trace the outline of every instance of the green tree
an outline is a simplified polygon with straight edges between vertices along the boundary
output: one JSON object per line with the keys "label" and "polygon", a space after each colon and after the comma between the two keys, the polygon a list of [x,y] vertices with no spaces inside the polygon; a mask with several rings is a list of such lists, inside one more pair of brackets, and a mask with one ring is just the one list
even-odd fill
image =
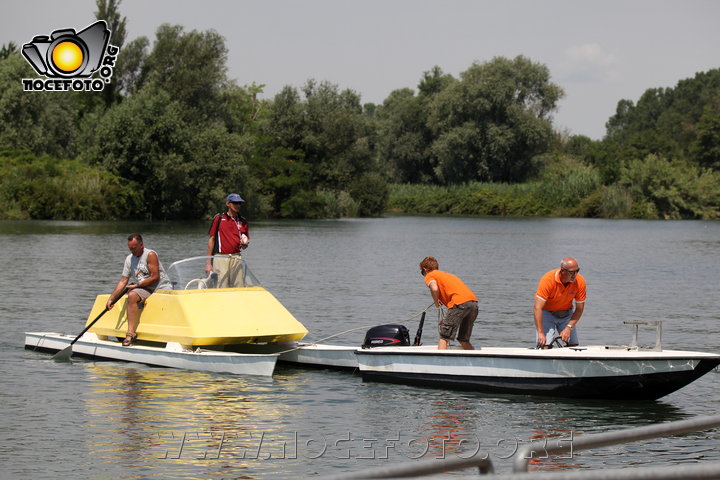
{"label": "green tree", "polygon": [[102,164],[110,171],[141,186],[146,212],[138,212],[151,219],[191,219],[200,218],[215,211],[228,191],[243,191],[247,180],[246,160],[253,148],[252,140],[229,132],[219,123],[199,124],[188,122],[183,114],[185,106],[168,92],[150,87],[146,87],[122,103],[109,110],[98,123],[94,134],[95,144],[88,152],[89,158]]}
{"label": "green tree", "polygon": [[618,102],[616,113],[606,122],[607,134],[606,138],[619,146],[623,163],[652,154],[672,158],[688,158],[692,145],[696,144],[698,132],[697,126],[703,116],[706,107],[720,109],[720,69],[714,69],[707,72],[698,73],[692,78],[681,80],[674,88],[651,88],[645,91],[636,103],[625,99]]}
{"label": "green tree", "polygon": [[383,164],[387,166],[388,175],[396,182],[405,183],[428,183],[437,181],[434,170],[435,160],[431,151],[431,146],[436,137],[428,125],[430,110],[429,106],[434,97],[456,80],[450,75],[444,74],[440,67],[436,66],[424,73],[418,85],[418,96],[409,88],[393,91],[385,100],[378,113],[378,154]]}
{"label": "green tree", "polygon": [[17,46],[14,42],[10,42],[7,44],[5,44],[0,47],[0,61],[4,60],[11,56],[11,55],[15,55],[19,53]]}
{"label": "green tree", "polygon": [[433,180],[433,169],[429,152],[430,141],[429,132],[426,126],[427,111],[423,109],[423,103],[414,93],[411,89],[394,90],[385,100],[377,113],[378,153],[384,164],[388,165],[387,172],[396,183],[425,183]]}
{"label": "green tree", "polygon": [[543,164],[537,180],[543,185],[538,191],[538,195],[546,204],[555,207],[573,207],[577,205],[585,198],[589,196],[601,186],[601,178],[596,168],[585,163],[580,157],[573,155],[564,155],[549,154],[540,156],[537,160]]}
{"label": "green tree", "polygon": [[223,38],[214,32],[184,32],[183,27],[164,25],[159,28],[151,51],[146,51],[150,42],[142,38],[129,42],[124,51],[127,60],[118,67],[118,85],[125,98],[121,103],[112,105],[106,112],[98,111],[83,117],[83,156],[88,162],[101,164],[110,171],[140,186],[145,210],[137,214],[154,219],[192,219],[215,213],[228,191],[242,191],[251,204],[254,192],[247,192],[246,187],[251,184],[247,163],[256,148],[255,122],[259,106],[254,96],[261,91],[261,86],[239,87],[226,78],[226,50]]}
{"label": "green tree", "polygon": [[0,149],[0,219],[43,219],[66,220],[70,219],[91,220],[125,218],[128,213],[137,209],[141,200],[132,184],[108,172],[100,167],[91,167],[77,160],[58,159],[47,155],[36,155],[26,150]]}
{"label": "green tree", "polygon": [[119,11],[121,0],[96,0],[97,11],[95,13],[96,20],[105,20],[111,32],[110,44],[120,48],[124,46],[127,34],[126,27],[127,21],[126,17],[122,17]]}
{"label": "green tree", "polygon": [[301,143],[307,161],[313,165],[314,181],[322,188],[344,190],[350,181],[370,168],[372,156],[367,138],[369,133],[366,129],[366,122],[360,102],[360,95],[349,89],[340,91],[337,85],[326,82],[317,83],[310,79],[302,89],[306,100],[303,122],[303,136]]}
{"label": "green tree", "polygon": [[687,218],[717,218],[720,198],[720,192],[717,187],[720,176],[708,170],[701,170],[683,161],[671,161],[656,155],[649,155],[643,159],[633,159],[623,170],[619,183],[630,191],[633,201],[632,210],[633,216],[640,218],[680,219]]}
{"label": "green tree", "polygon": [[249,167],[253,177],[257,182],[253,189],[268,206],[266,214],[272,216],[279,216],[283,211],[287,213],[292,210],[291,217],[303,216],[300,211],[295,211],[286,204],[301,192],[311,191],[312,187],[309,180],[311,175],[311,166],[302,161],[303,153],[277,146],[273,147],[268,138],[261,138],[256,144],[256,152],[249,160]]}
{"label": "green tree", "polygon": [[[127,34],[126,27],[127,19],[119,14],[119,7],[122,0],[96,0],[97,11],[95,13],[96,20],[105,20],[111,32],[110,44],[117,47],[122,51],[124,46]],[[120,90],[121,86],[114,72],[113,76],[109,84],[106,84],[103,90],[103,98],[106,105],[110,105],[120,100]],[[118,62],[122,61],[118,58]]]}
{"label": "green tree", "polygon": [[534,155],[544,152],[553,140],[553,134],[550,116],[563,92],[560,87],[550,82],[550,74],[546,66],[534,63],[521,55],[512,60],[500,57],[483,64],[476,63],[463,73],[459,81],[449,84],[432,101],[429,124],[437,136],[432,148],[437,158],[436,174],[443,183],[455,183],[475,180],[509,182],[523,181],[531,172],[531,160]]}
{"label": "green tree", "polygon": [[348,89],[342,91],[334,84],[309,80],[302,89],[302,97],[298,90],[292,87],[285,87],[267,106],[267,114],[258,131],[263,140],[252,164],[256,165],[266,159],[270,162],[270,168],[255,168],[263,177],[262,184],[265,180],[282,187],[273,194],[272,204],[276,215],[296,217],[300,216],[315,217],[325,208],[326,212],[335,211],[327,202],[344,203],[340,200],[351,191],[351,184],[366,173],[378,169],[374,161],[369,118],[363,110],[358,93]]}
{"label": "green tree", "polygon": [[165,24],[158,28],[152,50],[143,63],[140,75],[137,82],[140,89],[148,83],[161,90],[172,92],[173,98],[181,103],[184,107],[181,115],[189,121],[202,122],[216,120],[223,107],[223,91],[228,86],[227,71],[227,50],[223,37],[214,31],[199,32],[194,30],[186,33],[182,26]]}
{"label": "green tree", "polygon": [[38,154],[46,153],[57,158],[70,158],[75,155],[77,134],[76,119],[77,112],[73,96],[59,92],[24,92],[21,79],[34,77],[34,72],[21,55],[11,55],[0,62],[0,145],[20,149],[26,149]]}
{"label": "green tree", "polygon": [[352,198],[358,202],[358,216],[370,217],[379,216],[383,214],[389,198],[389,188],[387,182],[379,173],[373,172],[366,172],[351,183],[349,192]]}
{"label": "green tree", "polygon": [[127,43],[126,43],[118,56],[112,79],[115,86],[115,91],[122,97],[129,95],[139,90],[143,68],[148,55],[149,41],[146,37],[139,37]]}
{"label": "green tree", "polygon": [[712,108],[708,106],[697,124],[697,136],[691,147],[691,157],[701,166],[711,168],[715,170],[720,170],[720,109]]}

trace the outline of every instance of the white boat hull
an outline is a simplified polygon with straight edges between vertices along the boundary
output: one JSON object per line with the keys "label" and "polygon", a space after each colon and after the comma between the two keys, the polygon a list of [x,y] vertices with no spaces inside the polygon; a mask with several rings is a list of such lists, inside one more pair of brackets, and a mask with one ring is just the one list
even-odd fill
{"label": "white boat hull", "polygon": [[[272,375],[278,358],[278,354],[251,354],[202,350],[186,350],[178,344],[167,343],[166,348],[136,344],[125,348],[118,342],[98,339],[97,334],[87,333],[72,346],[74,356],[124,361],[164,367],[230,374],[268,376]],[[56,333],[26,332],[25,349],[54,353],[69,346],[74,337]]]}
{"label": "white boat hull", "polygon": [[579,398],[653,399],[662,397],[690,383],[720,364],[720,356],[701,352],[673,351],[644,351],[626,348],[598,346],[544,350],[516,348],[486,348],[479,350],[467,351],[456,349],[440,351],[436,347],[424,346],[420,347],[385,347],[356,350],[359,369],[364,380],[400,383],[496,393],[543,395]]}
{"label": "white boat hull", "polygon": [[343,369],[358,369],[358,362],[355,353],[357,347],[320,344],[298,344],[295,348],[281,353],[279,360],[281,362],[313,367]]}

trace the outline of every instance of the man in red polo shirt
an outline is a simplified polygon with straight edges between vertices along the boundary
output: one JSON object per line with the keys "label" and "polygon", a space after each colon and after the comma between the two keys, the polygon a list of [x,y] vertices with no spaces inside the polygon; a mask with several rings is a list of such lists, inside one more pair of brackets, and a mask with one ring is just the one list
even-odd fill
{"label": "man in red polo shirt", "polygon": [[[214,260],[208,259],[205,272],[209,273],[214,270],[219,276],[219,287],[233,287],[244,286],[241,251],[249,246],[249,228],[247,220],[239,214],[240,207],[244,200],[236,193],[231,193],[226,198],[227,211],[217,215],[213,218],[209,232],[207,251],[208,256],[216,256]],[[217,256],[230,256],[228,259],[218,259]]]}
{"label": "man in red polo shirt", "polygon": [[[558,336],[571,347],[578,344],[577,332],[575,328],[583,313],[586,296],[586,281],[579,273],[579,264],[574,258],[568,257],[561,261],[561,266],[544,274],[539,281],[537,290],[535,294],[535,302],[533,310],[538,346],[544,348],[549,348],[553,340]],[[575,305],[573,310],[573,300]]]}

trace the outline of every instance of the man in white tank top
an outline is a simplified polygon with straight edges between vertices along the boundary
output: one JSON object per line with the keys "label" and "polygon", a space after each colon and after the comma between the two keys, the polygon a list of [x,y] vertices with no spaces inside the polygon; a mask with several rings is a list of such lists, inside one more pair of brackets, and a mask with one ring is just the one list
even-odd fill
{"label": "man in white tank top", "polygon": [[[140,234],[131,234],[128,238],[128,247],[131,253],[126,257],[122,275],[107,303],[108,310],[113,307],[114,301],[124,289],[128,288],[127,315],[127,333],[122,346],[130,346],[137,338],[138,312],[141,304],[158,288],[169,288],[169,281],[155,251],[145,248]],[[133,279],[133,283],[128,282]]]}

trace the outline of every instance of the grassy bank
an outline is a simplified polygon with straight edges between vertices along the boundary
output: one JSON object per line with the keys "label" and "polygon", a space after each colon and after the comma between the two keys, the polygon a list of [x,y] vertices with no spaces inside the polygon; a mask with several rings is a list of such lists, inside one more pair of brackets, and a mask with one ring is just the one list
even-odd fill
{"label": "grassy bank", "polygon": [[720,172],[697,168],[681,161],[670,161],[650,154],[645,159],[632,161],[623,169],[618,182],[611,185],[603,185],[596,168],[563,158],[545,167],[539,177],[532,181],[520,184],[477,183],[449,186],[394,184],[390,186],[387,212],[399,214],[441,214],[495,216],[546,216],[653,219],[696,219],[711,220],[720,219]]}
{"label": "grassy bank", "polygon": [[59,160],[46,155],[37,156],[29,152],[13,150],[0,150],[0,220],[31,219],[75,220],[89,220],[133,218],[142,206],[140,198],[131,184],[99,167],[88,166],[77,160]]}
{"label": "grassy bank", "polygon": [[491,216],[544,216],[552,214],[552,209],[538,201],[536,185],[530,184],[514,184],[471,183],[445,187],[426,185],[395,184],[390,186],[390,194],[387,209],[389,213],[423,214],[445,214]]}

